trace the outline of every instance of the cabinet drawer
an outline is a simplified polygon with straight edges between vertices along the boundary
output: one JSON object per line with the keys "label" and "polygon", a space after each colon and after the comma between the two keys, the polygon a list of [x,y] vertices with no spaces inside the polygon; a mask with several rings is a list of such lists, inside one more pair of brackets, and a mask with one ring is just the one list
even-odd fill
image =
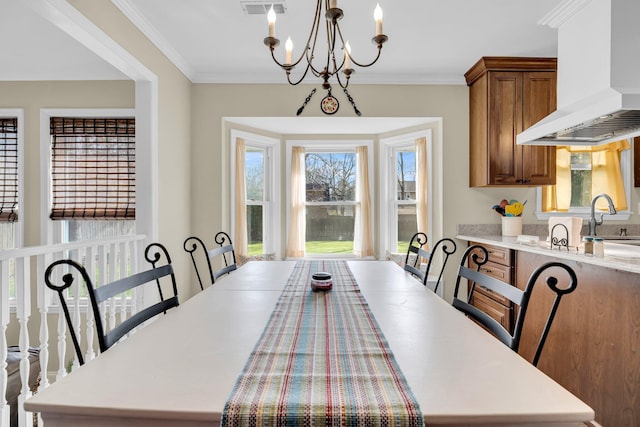
{"label": "cabinet drawer", "polygon": [[[483,244],[479,244],[486,248],[489,256],[489,261],[507,266],[512,266],[512,250],[505,248],[489,245]],[[480,243],[474,242],[469,243],[473,246]],[[511,280],[505,280],[510,281]]]}
{"label": "cabinet drawer", "polygon": [[499,303],[485,294],[488,291],[477,287],[473,294],[472,299],[470,303],[493,318],[509,331],[511,331],[511,307]]}
{"label": "cabinet drawer", "polygon": [[506,307],[511,307],[511,301],[503,296],[499,295],[488,289],[483,287],[477,283],[474,289],[474,293],[480,293],[485,297],[483,298],[488,298]]}
{"label": "cabinet drawer", "polygon": [[504,282],[511,284],[512,282],[512,270],[510,266],[506,265],[499,264],[491,261],[489,261],[480,267],[480,272],[489,276],[494,277]]}

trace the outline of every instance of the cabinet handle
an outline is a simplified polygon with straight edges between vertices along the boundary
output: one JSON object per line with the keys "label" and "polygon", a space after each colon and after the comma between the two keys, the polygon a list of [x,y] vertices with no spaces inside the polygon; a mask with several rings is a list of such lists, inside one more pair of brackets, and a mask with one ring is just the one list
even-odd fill
{"label": "cabinet handle", "polygon": [[480,271],[483,271],[487,273],[492,273],[492,270],[484,268],[481,268]]}
{"label": "cabinet handle", "polygon": [[526,185],[527,184],[531,183],[531,180],[527,178],[528,179],[524,179],[523,181]]}
{"label": "cabinet handle", "polygon": [[517,178],[516,183],[522,184],[524,181],[522,179],[518,179]]}

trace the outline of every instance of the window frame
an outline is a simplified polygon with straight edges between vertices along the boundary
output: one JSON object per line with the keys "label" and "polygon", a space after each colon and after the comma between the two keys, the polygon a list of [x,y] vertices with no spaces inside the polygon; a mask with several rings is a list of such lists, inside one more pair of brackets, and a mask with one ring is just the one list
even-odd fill
{"label": "window frame", "polygon": [[[373,156],[373,149],[374,141],[371,139],[356,139],[344,140],[322,139],[314,139],[312,140],[286,140],[286,219],[288,225],[290,222],[290,186],[292,147],[297,146],[305,148],[305,154],[312,152],[328,153],[337,152],[342,153],[351,152],[355,153],[358,146],[368,146],[369,182],[373,184],[373,178],[375,166]],[[334,254],[305,254],[305,258],[312,259],[333,259],[337,257],[359,259],[358,255],[353,254],[340,254],[338,257]],[[334,201],[318,202],[305,202],[305,206],[321,205],[322,206],[334,205],[341,206],[356,206],[359,201],[352,201],[338,202]],[[371,206],[375,206],[375,197],[374,184],[370,186],[370,194],[369,194]],[[375,224],[375,211],[372,209],[372,223]],[[286,231],[288,236],[288,228]]]}
{"label": "window frame", "polygon": [[[89,109],[44,109],[40,110],[40,135],[41,147],[40,158],[41,180],[40,192],[41,200],[41,241],[45,244],[51,244],[60,243],[68,240],[68,229],[66,220],[58,220],[54,221],[49,218],[49,213],[52,202],[51,187],[51,148],[50,121],[51,117],[76,117],[83,118],[106,117],[136,117],[136,110],[127,108],[117,109]],[[136,155],[139,156],[138,144],[136,143]],[[138,171],[139,165],[136,165],[136,176],[138,176]],[[140,182],[136,182],[136,189],[140,187]],[[138,219],[135,220],[136,230],[138,225]],[[136,133],[136,141],[138,136]]]}
{"label": "window frame", "polygon": [[381,196],[385,202],[381,205],[380,232],[380,243],[381,253],[397,253],[397,206],[401,204],[408,204],[397,200],[396,181],[396,167],[394,154],[400,149],[411,146],[415,147],[415,141],[420,138],[426,138],[427,150],[427,164],[428,185],[427,192],[428,214],[428,225],[427,236],[432,240],[433,232],[433,202],[434,198],[433,189],[434,166],[432,129],[423,130],[380,139],[380,176],[379,187],[381,191]]}
{"label": "window frame", "polygon": [[23,247],[24,237],[24,222],[25,215],[24,204],[25,200],[24,167],[25,163],[24,138],[24,109],[0,108],[0,117],[5,118],[17,118],[17,144],[18,166],[18,220],[14,222],[13,232],[14,234],[14,247],[19,248]]}
{"label": "window frame", "polygon": [[[632,148],[628,150],[621,151],[620,162],[623,182],[625,187],[625,195],[627,199],[628,210],[619,211],[614,215],[605,214],[606,220],[621,221],[627,221],[633,212],[631,208],[632,202],[631,190],[633,187],[632,161],[633,149],[633,138],[628,139]],[[547,220],[551,217],[580,217],[587,220],[590,218],[590,207],[571,208],[566,212],[542,212],[542,187],[536,187],[536,209],[534,213],[538,220]]]}
{"label": "window frame", "polygon": [[281,226],[280,201],[280,140],[265,136],[235,129],[231,129],[230,136],[230,185],[229,202],[231,239],[235,242],[235,204],[233,200],[235,193],[236,140],[240,138],[244,140],[246,148],[254,148],[264,150],[264,166],[265,182],[263,198],[263,202],[246,201],[247,205],[258,205],[262,204],[264,208],[263,213],[263,253],[274,253],[276,259],[280,259],[281,251],[280,230]]}

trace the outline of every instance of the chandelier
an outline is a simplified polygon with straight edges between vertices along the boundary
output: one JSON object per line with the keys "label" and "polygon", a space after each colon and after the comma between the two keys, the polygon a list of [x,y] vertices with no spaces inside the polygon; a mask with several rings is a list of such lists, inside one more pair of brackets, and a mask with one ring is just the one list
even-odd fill
{"label": "chandelier", "polygon": [[[335,114],[339,107],[339,102],[332,94],[329,80],[335,76],[336,81],[343,90],[357,115],[361,115],[347,89],[351,77],[354,72],[353,65],[360,67],[368,67],[376,63],[380,56],[382,47],[388,38],[382,31],[382,10],[378,4],[375,9],[374,16],[376,27],[376,34],[371,40],[377,47],[377,54],[373,60],[368,63],[362,63],[355,60],[352,55],[349,41],[344,39],[339,23],[343,16],[343,10],[337,7],[337,0],[317,0],[317,4],[313,22],[306,44],[299,57],[292,62],[293,46],[290,36],[285,43],[285,61],[280,63],[275,55],[275,49],[280,43],[279,39],[275,37],[275,28],[276,16],[272,5],[267,15],[268,23],[268,35],[264,40],[264,44],[270,49],[273,61],[284,70],[289,84],[296,85],[302,82],[309,72],[323,80],[322,87],[328,92],[321,102],[321,110],[326,114]],[[318,58],[319,65],[313,62],[317,59],[315,53],[319,38],[321,24],[323,14],[325,19],[327,50],[326,58]],[[298,80],[292,78],[292,70],[299,65],[305,68]],[[315,87],[296,113],[300,115],[315,92]],[[336,46],[339,40],[341,46]]]}

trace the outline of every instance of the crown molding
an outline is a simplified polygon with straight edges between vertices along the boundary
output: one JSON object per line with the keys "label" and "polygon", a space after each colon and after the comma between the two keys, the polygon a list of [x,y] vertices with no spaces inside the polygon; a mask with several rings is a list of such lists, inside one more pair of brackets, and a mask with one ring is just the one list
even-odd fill
{"label": "crown molding", "polygon": [[[428,75],[406,74],[388,74],[382,75],[374,73],[366,76],[360,75],[348,83],[351,85],[379,84],[384,85],[466,85],[464,76],[458,75]],[[192,83],[235,84],[288,84],[282,73],[275,73],[195,73],[192,79]],[[308,78],[305,82],[307,84],[322,83],[319,79],[315,82],[312,78]]]}
{"label": "crown molding", "polygon": [[538,22],[539,25],[546,25],[552,28],[557,28],[565,22],[592,0],[565,0],[558,5],[540,20]]}

